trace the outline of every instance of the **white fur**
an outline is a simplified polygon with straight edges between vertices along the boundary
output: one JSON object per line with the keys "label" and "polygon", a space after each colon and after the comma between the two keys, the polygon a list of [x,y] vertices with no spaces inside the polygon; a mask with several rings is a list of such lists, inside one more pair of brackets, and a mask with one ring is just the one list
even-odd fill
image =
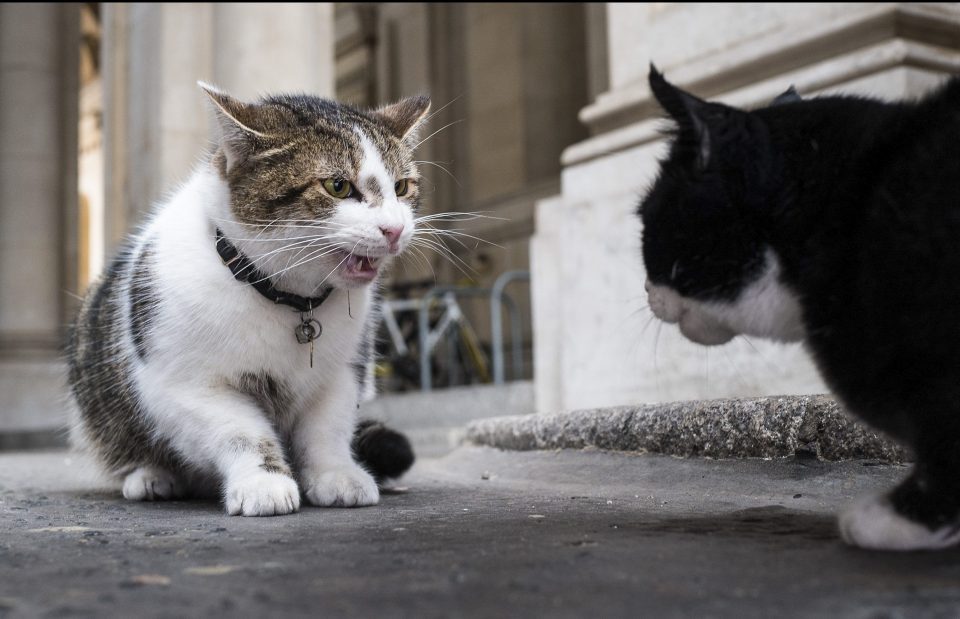
{"label": "white fur", "polygon": [[182,495],[181,482],[168,472],[156,467],[141,467],[128,474],[125,478],[122,491],[125,498],[129,500],[145,500],[149,501],[176,498]]}
{"label": "white fur", "polygon": [[780,263],[773,250],[768,250],[765,257],[765,264],[761,276],[745,287],[734,302],[704,302],[681,296],[670,287],[647,282],[646,286],[651,310],[659,318],[669,323],[679,323],[680,331],[690,340],[705,345],[717,345],[725,343],[738,334],[762,337],[784,342],[801,341],[805,336],[800,305],[796,295],[783,284],[780,278]]}
{"label": "white fur", "polygon": [[296,482],[287,475],[254,470],[228,487],[225,494],[226,511],[229,515],[262,516],[284,515],[297,511],[300,506],[300,493]]}
{"label": "white fur", "polygon": [[[394,185],[398,179],[393,179],[389,174],[376,148],[367,136],[357,128],[363,152],[363,161],[358,175],[361,186],[366,186],[371,180],[380,188],[380,196],[374,196],[374,201],[378,203],[378,213],[377,220],[370,223],[377,226],[377,231],[381,228],[403,228],[400,239],[400,245],[404,246],[412,236],[414,227],[412,210],[402,200],[396,196]],[[363,214],[355,211],[348,214],[344,212],[343,221],[350,223],[363,219]],[[378,251],[370,255],[381,255]]]}
{"label": "white fur", "polygon": [[[140,243],[151,242],[156,259],[156,290],[161,300],[150,336],[150,350],[144,363],[134,355],[132,379],[144,413],[158,433],[195,471],[222,480],[226,508],[229,514],[266,515],[291,513],[299,508],[301,489],[313,505],[369,505],[378,502],[378,489],[371,476],[354,462],[349,449],[355,425],[358,386],[350,364],[358,349],[371,303],[370,286],[342,280],[336,268],[341,259],[318,259],[290,268],[275,280],[279,288],[303,295],[315,294],[321,281],[339,287],[313,315],[323,326],[323,334],[314,344],[312,369],[309,346],[297,343],[294,333],[300,314],[286,306],[271,303],[247,284],[236,281],[214,249],[215,228],[219,227],[251,258],[284,245],[283,235],[304,235],[304,231],[278,228],[258,236],[232,218],[226,184],[209,165],[199,170],[158,211],[141,232]],[[360,181],[370,175],[391,191],[378,207],[345,199],[327,225],[336,227],[328,233],[336,248],[372,256],[386,256],[389,248],[379,227],[404,224],[407,241],[413,230],[412,212],[396,195],[381,159],[367,139]],[[235,389],[237,376],[266,373],[282,382],[293,398],[282,427],[274,427],[251,398]],[[166,498],[174,495],[173,482],[165,471],[137,469],[124,482],[124,495],[132,499]],[[285,436],[291,436],[295,473],[303,488],[287,475],[262,470],[263,459],[249,446],[265,441],[280,446]],[[294,265],[288,252],[257,265],[265,273]],[[407,244],[401,237],[400,250]]]}
{"label": "white fur", "polygon": [[373,180],[380,189],[380,195],[385,198],[395,196],[394,183],[375,147],[366,134],[357,127],[355,131],[359,138],[364,156],[358,176],[361,185],[366,185],[368,181]]}
{"label": "white fur", "polygon": [[862,498],[843,511],[839,518],[839,528],[844,541],[851,545],[869,549],[906,551],[913,550],[931,550],[945,548],[960,542],[960,531],[953,527],[946,527],[933,531],[922,525],[906,519],[896,513],[884,495],[878,495]]}

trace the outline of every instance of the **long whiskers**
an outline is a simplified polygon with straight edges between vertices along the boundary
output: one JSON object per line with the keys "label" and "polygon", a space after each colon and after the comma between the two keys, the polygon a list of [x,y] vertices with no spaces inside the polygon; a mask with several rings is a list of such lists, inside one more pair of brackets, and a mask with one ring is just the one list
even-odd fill
{"label": "long whiskers", "polygon": [[304,250],[313,249],[317,249],[336,246],[339,244],[335,242],[315,242],[320,239],[315,238],[308,240],[291,243],[279,248],[267,252],[262,254],[253,254],[249,257],[255,262],[262,262],[267,258],[272,256],[290,251],[298,250],[301,254]]}
{"label": "long whiskers", "polygon": [[450,101],[444,105],[427,115],[422,122],[427,123],[445,109],[464,96],[462,94],[455,97]]}
{"label": "long whiskers", "polygon": [[486,212],[481,211],[473,212],[450,211],[446,212],[434,213],[417,217],[414,221],[418,224],[422,222],[439,220],[440,221],[470,221],[480,219],[487,219],[503,221],[508,221],[508,218],[487,215]]}
{"label": "long whiskers", "polygon": [[318,249],[294,264],[267,275],[253,283],[257,283],[275,278],[296,267],[324,256],[340,251],[339,247],[333,247],[335,248]]}
{"label": "long whiskers", "polygon": [[450,127],[457,124],[464,122],[464,119],[460,119],[447,124],[429,135],[425,138],[421,140],[414,145],[410,147],[410,151],[415,149],[441,132]]}
{"label": "long whiskers", "polygon": [[418,164],[422,164],[431,165],[438,168],[444,172],[456,183],[458,187],[462,188],[462,185],[455,175],[442,165],[436,162],[423,160],[424,161],[418,160],[412,163]]}
{"label": "long whiskers", "polygon": [[347,255],[336,265],[330,271],[314,288],[313,291],[314,292],[319,289],[332,274],[339,268],[344,264],[349,257],[356,249],[360,242],[358,241],[353,247]]}
{"label": "long whiskers", "polygon": [[420,248],[415,246],[411,246],[410,250],[417,253],[415,255],[420,262],[424,263],[427,266],[431,272],[435,282],[437,279],[437,275],[431,263],[427,258],[425,254]]}
{"label": "long whiskers", "polygon": [[459,229],[439,229],[434,227],[429,224],[426,224],[417,230],[415,234],[426,235],[436,237],[448,237],[454,240],[466,249],[467,247],[460,238],[464,238],[477,241],[477,246],[481,243],[502,249],[503,247],[495,243],[467,233],[463,232]]}
{"label": "long whiskers", "polygon": [[461,271],[465,276],[470,277],[477,274],[476,270],[463,260],[447,247],[438,241],[421,237],[420,238],[414,237],[411,241],[411,246],[418,246],[431,249],[447,260]]}

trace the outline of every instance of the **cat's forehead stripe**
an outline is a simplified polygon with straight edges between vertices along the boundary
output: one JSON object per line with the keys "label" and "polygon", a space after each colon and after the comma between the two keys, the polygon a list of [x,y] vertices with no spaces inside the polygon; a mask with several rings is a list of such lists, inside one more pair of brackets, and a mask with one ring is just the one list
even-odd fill
{"label": "cat's forehead stripe", "polygon": [[359,183],[379,201],[392,195],[394,182],[388,171],[379,151],[370,139],[360,128],[356,126],[355,131],[359,137],[363,155],[362,162],[357,179]]}

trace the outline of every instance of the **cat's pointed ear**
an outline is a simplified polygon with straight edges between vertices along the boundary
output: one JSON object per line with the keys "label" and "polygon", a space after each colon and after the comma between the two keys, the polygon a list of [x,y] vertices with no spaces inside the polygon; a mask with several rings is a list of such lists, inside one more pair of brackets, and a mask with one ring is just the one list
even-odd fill
{"label": "cat's pointed ear", "polygon": [[791,85],[787,90],[779,95],[771,101],[770,106],[774,106],[789,103],[802,101],[802,97],[798,93],[794,85]]}
{"label": "cat's pointed ear", "polygon": [[709,108],[711,104],[670,84],[651,62],[649,76],[649,82],[651,90],[655,98],[669,115],[678,123],[681,136],[686,139],[691,138],[697,145],[697,166],[699,170],[707,166],[710,156],[710,134],[707,122]]}
{"label": "cat's pointed ear", "polygon": [[221,134],[220,143],[226,157],[228,171],[234,167],[236,163],[245,159],[253,153],[256,139],[269,137],[263,132],[257,129],[257,106],[240,101],[213,86],[201,81],[196,82],[209,98],[216,115]]}
{"label": "cat's pointed ear", "polygon": [[403,140],[414,136],[430,110],[431,100],[425,94],[406,98],[396,103],[378,109],[375,113],[391,130],[396,136]]}

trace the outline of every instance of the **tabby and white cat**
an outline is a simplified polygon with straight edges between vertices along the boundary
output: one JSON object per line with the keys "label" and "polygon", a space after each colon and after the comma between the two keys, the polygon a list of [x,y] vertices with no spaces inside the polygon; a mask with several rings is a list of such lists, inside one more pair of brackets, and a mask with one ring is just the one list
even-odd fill
{"label": "tabby and white cat", "polygon": [[124,476],[123,495],[132,500],[167,499],[189,493],[219,491],[229,515],[275,516],[297,511],[302,497],[315,506],[358,506],[378,503],[378,478],[400,476],[412,463],[413,456],[406,438],[377,424],[356,425],[359,392],[370,387],[362,359],[377,312],[376,282],[383,267],[409,246],[414,230],[419,176],[412,154],[416,132],[430,106],[428,97],[416,97],[370,112],[311,96],[273,96],[248,104],[201,84],[213,103],[222,134],[217,150],[126,244],[86,298],[68,344],[69,381],[80,411],[73,436],[95,453],[110,472]]}
{"label": "tabby and white cat", "polygon": [[960,215],[960,77],[917,102],[889,103],[854,97],[826,97],[804,100],[789,95],[762,109],[747,111],[700,99],[671,85],[652,66],[649,78],[652,93],[677,124],[675,138],[654,185],[639,207],[650,307],[658,318],[678,325],[688,339],[706,345],[722,344],[739,334],[806,343],[825,380],[852,413],[911,447],[917,461],[910,475],[890,493],[858,501],[840,516],[841,534],[848,543],[869,548],[897,550],[942,548],[960,541]]}

